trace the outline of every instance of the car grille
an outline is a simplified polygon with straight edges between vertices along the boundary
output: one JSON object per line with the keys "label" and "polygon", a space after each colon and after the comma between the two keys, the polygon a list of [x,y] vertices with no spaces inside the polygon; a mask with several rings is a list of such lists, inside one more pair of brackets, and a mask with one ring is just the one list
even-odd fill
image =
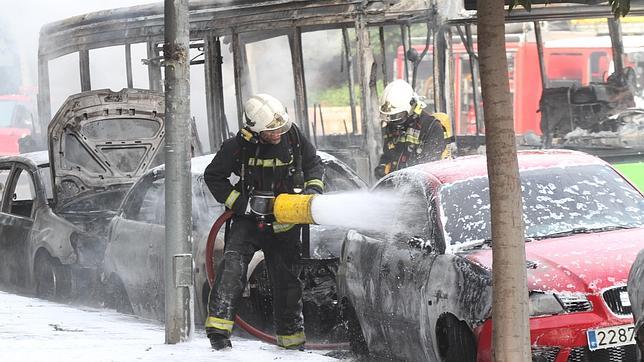
{"label": "car grille", "polygon": [[631,305],[623,305],[621,297],[622,293],[626,293],[626,286],[621,286],[623,287],[619,287],[607,290],[603,294],[604,300],[613,313],[618,315],[631,316]]}
{"label": "car grille", "polygon": [[564,294],[559,294],[557,296],[567,312],[581,312],[588,311],[592,310],[592,305],[584,295]]}
{"label": "car grille", "polygon": [[637,345],[629,345],[627,346],[623,346],[591,351],[586,347],[576,348],[572,349],[567,362],[633,362],[638,360]]}
{"label": "car grille", "polygon": [[532,362],[554,362],[560,350],[559,348],[555,347],[532,347]]}

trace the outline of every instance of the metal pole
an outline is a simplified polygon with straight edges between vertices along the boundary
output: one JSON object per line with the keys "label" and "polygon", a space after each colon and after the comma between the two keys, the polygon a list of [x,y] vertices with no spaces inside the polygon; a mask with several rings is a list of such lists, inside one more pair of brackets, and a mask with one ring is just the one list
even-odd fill
{"label": "metal pole", "polygon": [[313,137],[314,143],[316,148],[318,147],[317,134],[317,111],[316,113],[317,104],[314,103],[313,123],[312,125]]}
{"label": "metal pole", "polygon": [[48,146],[47,134],[48,130],[48,125],[51,118],[51,109],[50,86],[48,60],[43,56],[39,54],[38,59],[38,92],[37,96],[39,133],[38,142],[45,150]]}
{"label": "metal pole", "polygon": [[[447,95],[443,97],[445,101],[443,105],[446,114],[452,114],[452,119],[454,119],[454,113],[456,108],[455,103],[455,87],[453,85],[456,81],[454,76],[456,69],[455,62],[451,61],[454,57],[453,48],[453,34],[450,26],[446,31],[446,53],[443,54],[445,57],[443,61],[444,67],[444,73],[442,74],[441,83],[445,85]],[[455,130],[452,121],[452,131]],[[453,131],[452,134],[456,134]]]}
{"label": "metal pole", "polygon": [[400,26],[402,45],[403,45],[403,49],[404,55],[403,53],[404,67],[404,77],[403,79],[408,82],[409,80],[409,73],[408,69],[407,52],[408,49],[406,31],[407,29],[404,24],[401,24]]}
{"label": "metal pole", "polygon": [[[377,99],[375,99],[375,80],[377,71],[374,67],[374,60],[371,48],[369,32],[366,23],[365,15],[361,12],[357,16],[355,24],[357,39],[358,70],[361,90],[360,96],[363,144],[369,157],[369,169],[371,170],[378,160],[382,140],[380,124],[375,114]],[[370,177],[373,182],[373,173],[370,171]]]}
{"label": "metal pole", "polygon": [[383,87],[387,85],[388,81],[387,68],[386,55],[385,40],[384,31],[384,27],[380,26],[382,27],[379,27],[379,37],[381,52],[381,64],[383,80]]}
{"label": "metal pole", "polygon": [[125,51],[126,71],[126,75],[127,87],[129,88],[133,88],[133,79],[132,66],[131,49],[131,45],[126,43],[125,47]]}
{"label": "metal pole", "polygon": [[[214,54],[215,67],[213,71],[213,84],[215,87],[214,99],[215,109],[215,124],[219,126],[220,135],[217,136],[221,143],[228,138],[228,128],[227,119],[225,115],[225,109],[223,83],[223,72],[222,68],[223,62],[223,57],[221,51],[221,45],[220,38],[216,36],[214,44]],[[217,148],[221,145],[217,144]]]}
{"label": "metal pole", "polygon": [[322,136],[322,144],[325,145],[326,145],[326,137],[325,126],[324,122],[322,109],[321,104],[318,104],[318,107],[320,119],[321,128]]}
{"label": "metal pole", "polygon": [[540,23],[539,21],[533,21],[534,26],[535,34],[537,49],[539,63],[541,80],[542,90],[547,88],[547,75],[545,65],[543,49],[543,41]]}
{"label": "metal pole", "polygon": [[206,101],[209,138],[210,151],[214,153],[218,150],[224,139],[224,127],[225,117],[223,117],[223,83],[221,70],[222,60],[219,38],[209,34],[204,37],[204,55],[205,59],[204,66]]}
{"label": "metal pole", "polygon": [[148,71],[149,81],[149,89],[155,91],[162,92],[161,79],[161,71],[159,58],[159,52],[155,43],[151,42],[148,42],[147,45]]}
{"label": "metal pole", "polygon": [[349,98],[351,115],[352,129],[352,134],[357,134],[357,127],[358,129],[357,121],[356,108],[356,103],[354,91],[354,84],[353,63],[352,59],[350,42],[347,28],[342,28],[343,41],[344,45],[345,52],[345,60],[347,67],[347,72],[349,91]]}
{"label": "metal pole", "polygon": [[192,228],[191,211],[192,207],[191,190],[190,153],[191,137],[190,124],[189,35],[188,8],[188,0],[165,0],[165,41],[164,48],[166,89],[165,96],[166,101],[165,118],[166,137],[165,156],[166,163],[165,202],[166,227],[165,232],[165,321],[166,327],[165,340],[166,344],[173,344],[189,339],[194,328],[193,314],[193,281],[191,232]]}
{"label": "metal pole", "polygon": [[289,37],[292,62],[292,67],[293,71],[295,92],[296,104],[296,114],[304,135],[310,137],[309,123],[308,118],[308,109],[306,93],[306,86],[304,70],[302,46],[301,28],[296,26]]}
{"label": "metal pole", "polygon": [[445,29],[441,27],[435,34],[433,41],[433,70],[434,94],[435,112],[444,112],[449,114],[451,111],[446,109],[445,88],[445,63],[444,65],[446,47],[445,34]]}
{"label": "metal pole", "polygon": [[[473,97],[475,115],[475,119],[476,133],[477,136],[481,134],[480,126],[480,122],[482,118],[483,113],[481,109],[481,106],[479,90],[479,69],[478,58],[474,50],[473,45],[473,38],[472,33],[471,24],[467,24],[465,28],[466,34],[466,39],[470,61],[471,73],[472,77]],[[460,109],[457,106],[456,109]]]}
{"label": "metal pole", "polygon": [[238,121],[238,126],[240,130],[243,128],[243,112],[242,75],[244,71],[243,67],[244,65],[242,59],[241,46],[245,46],[244,44],[240,44],[239,34],[233,31],[232,36],[233,60],[235,90],[236,94],[236,98]]}
{"label": "metal pole", "polygon": [[[413,65],[412,88],[416,89],[417,73],[418,68],[423,59],[427,53],[430,47],[431,31],[432,30],[429,23],[427,23],[427,30],[426,37],[425,46],[422,52],[418,55],[418,59],[416,59],[413,63]],[[410,43],[411,45],[411,41],[410,39]]]}
{"label": "metal pole", "polygon": [[615,67],[615,74],[623,74],[623,68],[624,68],[622,55],[624,54],[624,50],[622,40],[621,24],[619,19],[609,18],[607,19],[612,48],[613,60]]}
{"label": "metal pole", "polygon": [[91,90],[90,68],[89,63],[89,51],[86,49],[79,51],[79,65],[80,73],[81,91],[87,91]]}

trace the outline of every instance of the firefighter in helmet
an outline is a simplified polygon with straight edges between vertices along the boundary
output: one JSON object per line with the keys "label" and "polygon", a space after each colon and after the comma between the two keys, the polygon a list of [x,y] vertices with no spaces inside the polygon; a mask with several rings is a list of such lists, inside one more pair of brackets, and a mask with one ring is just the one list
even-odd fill
{"label": "firefighter in helmet", "polygon": [[382,132],[383,136],[383,152],[379,164],[373,172],[378,179],[393,171],[417,164],[441,159],[450,156],[446,145],[452,140],[448,136],[451,129],[447,115],[442,113],[431,115],[424,110],[426,105],[414,91],[410,84],[400,79],[387,84],[381,98],[380,113],[384,116],[384,120]]}
{"label": "firefighter in helmet", "polygon": [[[302,349],[305,341],[302,311],[302,284],[299,278],[300,271],[299,260],[301,256],[300,225],[277,224],[272,217],[272,205],[266,201],[282,193],[303,193],[310,194],[323,192],[323,166],[314,147],[290,120],[284,106],[275,98],[266,94],[258,94],[249,98],[244,105],[245,125],[235,137],[225,141],[204,173],[205,182],[216,199],[235,213],[226,240],[223,258],[218,266],[215,284],[208,299],[208,316],[204,326],[214,350],[231,347],[230,337],[238,305],[247,281],[248,264],[256,251],[262,248],[273,289],[273,307],[278,346]],[[237,175],[239,180],[235,184],[231,183],[231,174]]]}

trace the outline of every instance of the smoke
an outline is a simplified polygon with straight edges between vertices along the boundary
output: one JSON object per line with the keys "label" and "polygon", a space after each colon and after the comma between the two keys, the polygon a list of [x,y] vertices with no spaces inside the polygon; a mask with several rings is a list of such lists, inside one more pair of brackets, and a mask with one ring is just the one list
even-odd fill
{"label": "smoke", "polygon": [[65,1],[31,0],[24,0],[20,1],[7,1],[0,15],[0,22],[6,25],[7,29],[0,29],[0,32],[6,32],[12,37],[19,48],[19,54],[21,54],[21,60],[25,66],[24,72],[27,76],[27,84],[35,87],[37,75],[37,58],[38,40],[40,28],[45,24],[85,13],[120,7],[144,4],[155,2],[148,0],[101,0]]}

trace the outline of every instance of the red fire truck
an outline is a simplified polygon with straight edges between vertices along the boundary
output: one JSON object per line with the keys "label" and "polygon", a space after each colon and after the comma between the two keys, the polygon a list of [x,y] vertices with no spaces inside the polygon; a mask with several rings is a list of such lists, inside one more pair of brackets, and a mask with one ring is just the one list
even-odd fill
{"label": "red fire truck", "polygon": [[0,155],[11,155],[19,153],[19,140],[32,134],[32,131],[34,126],[31,102],[30,98],[25,95],[0,95]]}
{"label": "red fire truck", "polygon": [[[544,56],[548,87],[563,87],[588,85],[592,82],[604,82],[612,70],[612,52],[609,38],[605,36],[583,39],[578,38],[544,42]],[[526,41],[524,36],[513,36],[506,44],[510,83],[510,91],[513,97],[515,126],[517,136],[532,132],[541,134],[540,123],[539,102],[542,90],[536,42]],[[473,135],[477,133],[469,57],[463,44],[454,44],[453,49],[454,89],[454,130],[456,135]],[[432,64],[431,55],[427,55],[419,65],[416,86],[418,92],[432,102]],[[629,54],[644,53],[644,42],[642,37],[624,37],[625,53]],[[395,71],[397,78],[404,78],[404,47],[399,47],[396,58]],[[625,65],[637,67],[638,63],[626,58]],[[479,134],[484,133],[482,117],[479,116]],[[412,45],[420,53],[424,49],[424,45]],[[411,78],[411,65],[408,69]]]}

